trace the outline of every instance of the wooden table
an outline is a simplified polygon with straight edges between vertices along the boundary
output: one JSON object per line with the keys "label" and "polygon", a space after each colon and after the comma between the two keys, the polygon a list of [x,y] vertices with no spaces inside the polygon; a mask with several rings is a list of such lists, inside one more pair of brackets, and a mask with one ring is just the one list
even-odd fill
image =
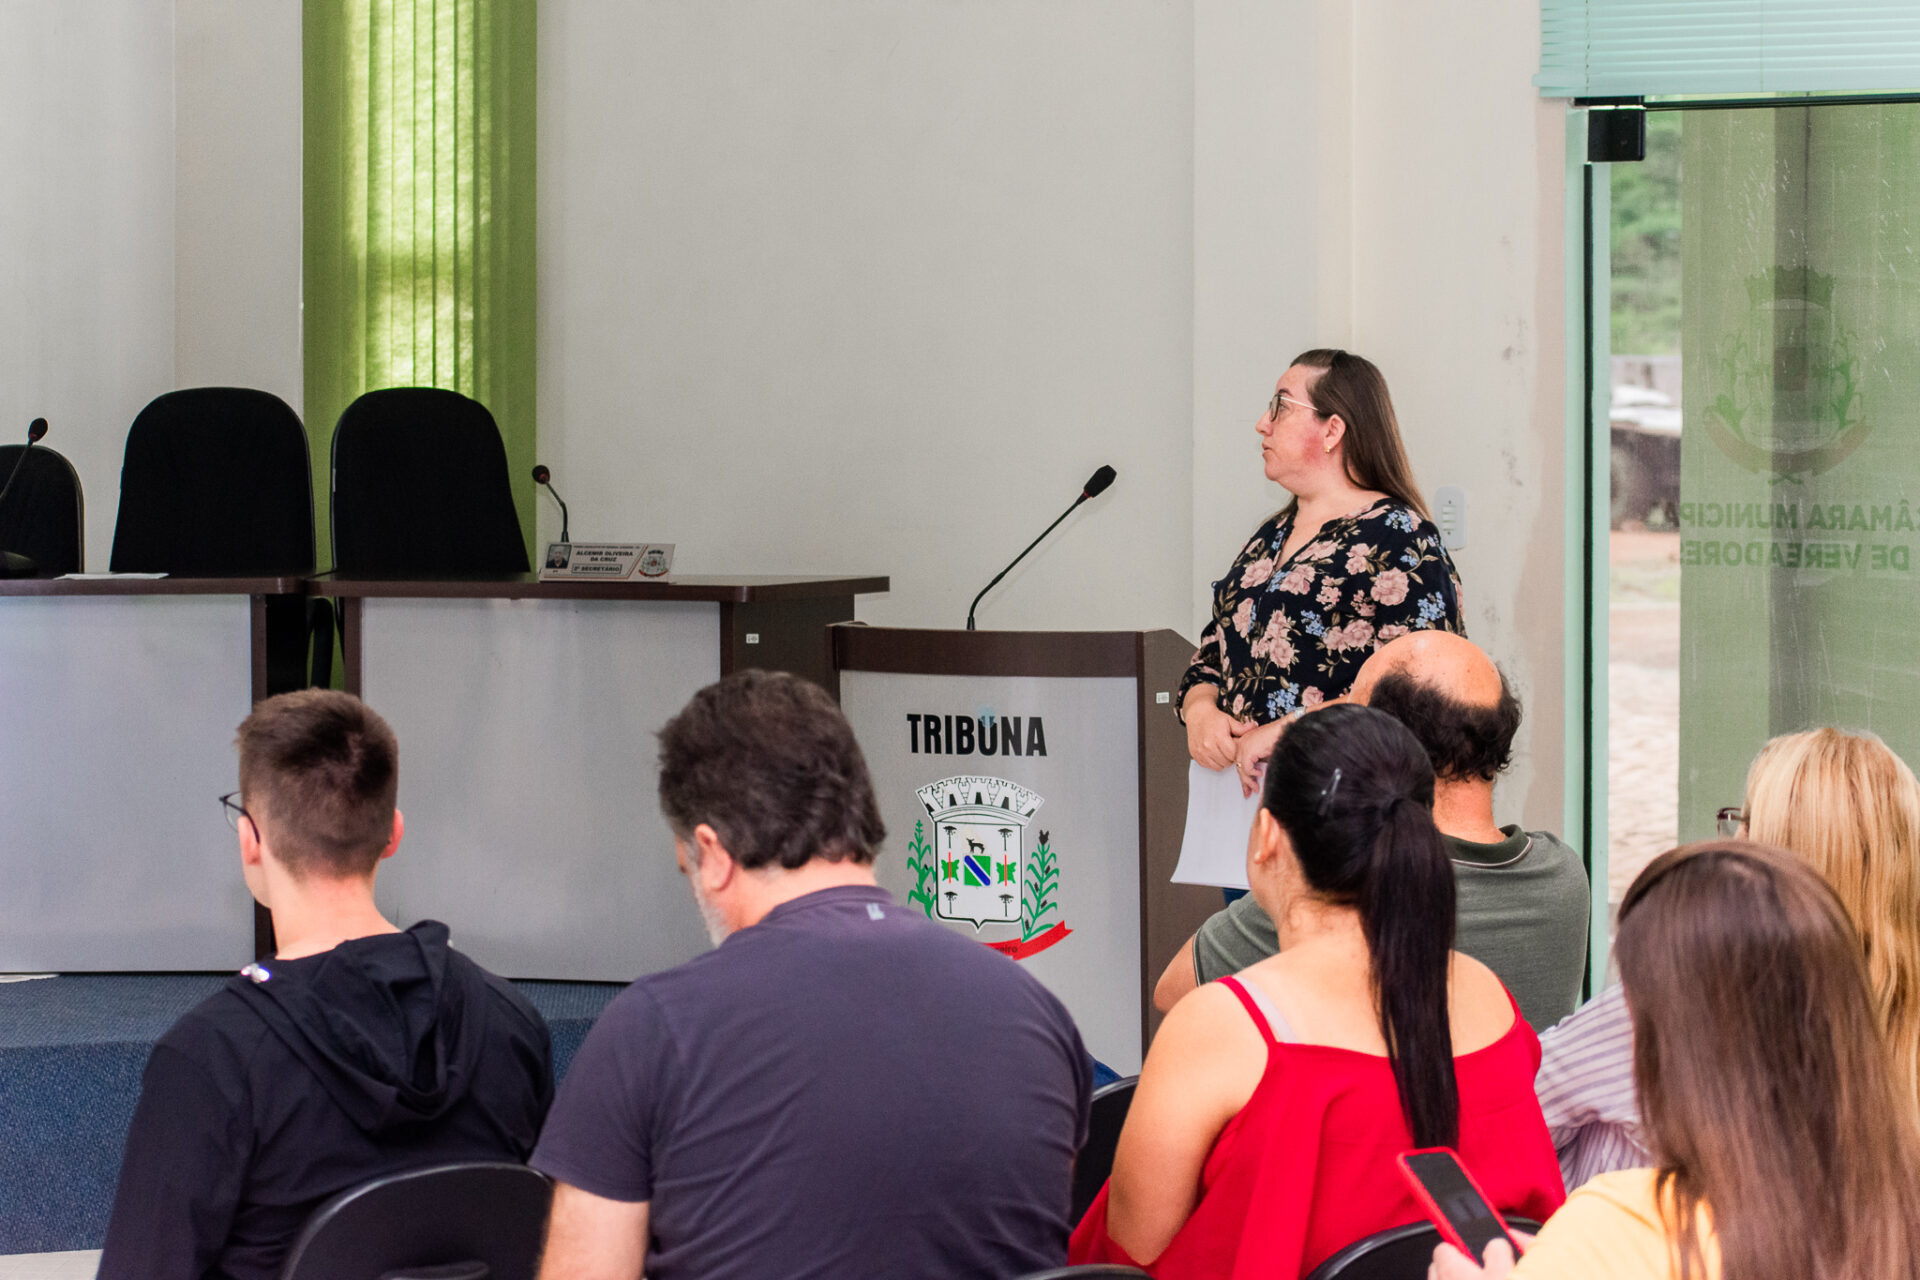
{"label": "wooden table", "polygon": [[656,732],[698,688],[732,671],[749,667],[791,670],[837,692],[827,626],[852,619],[855,595],[887,590],[886,577],[676,577],[667,582],[538,581],[533,575],[429,580],[332,574],[313,578],[308,590],[335,598],[341,608],[345,684],[391,721],[401,744],[400,805],[408,823],[403,845],[377,881],[381,906],[402,923],[437,918],[451,926],[456,944],[500,974],[518,978],[621,981],[684,961],[709,945],[674,861],[671,836],[657,808]]}

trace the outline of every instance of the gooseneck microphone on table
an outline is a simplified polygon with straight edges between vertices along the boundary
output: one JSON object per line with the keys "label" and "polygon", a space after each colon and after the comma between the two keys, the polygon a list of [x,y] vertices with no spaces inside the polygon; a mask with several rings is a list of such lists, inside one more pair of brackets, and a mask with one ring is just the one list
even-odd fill
{"label": "gooseneck microphone on table", "polygon": [[[30,423],[27,445],[20,453],[4,485],[0,487],[0,504],[3,504],[32,446],[47,434],[48,424],[46,418],[36,418]],[[12,579],[33,577],[38,571],[37,563],[30,557],[9,551],[0,550],[0,578]]]}
{"label": "gooseneck microphone on table", "polygon": [[560,507],[562,513],[563,525],[559,541],[564,544],[571,544],[568,529],[569,518],[567,506],[550,484],[550,470],[544,465],[536,464],[532,471],[532,477],[536,484],[544,487]]}
{"label": "gooseneck microphone on table", "polygon": [[991,580],[973,600],[967,616],[966,630],[975,630],[975,612],[982,598],[1082,503],[1104,492],[1115,481],[1117,473],[1111,465],[1102,465],[1086,482],[1081,492],[1070,506],[1012,561]]}

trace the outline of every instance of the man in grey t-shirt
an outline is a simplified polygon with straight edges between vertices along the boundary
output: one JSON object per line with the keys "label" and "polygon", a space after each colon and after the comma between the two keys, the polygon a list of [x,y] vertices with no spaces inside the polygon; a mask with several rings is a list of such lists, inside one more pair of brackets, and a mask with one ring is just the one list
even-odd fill
{"label": "man in grey t-shirt", "polygon": [[[1585,968],[1590,897],[1588,880],[1579,854],[1548,832],[1529,832],[1493,821],[1493,781],[1508,764],[1521,713],[1518,701],[1491,659],[1463,636],[1422,630],[1382,646],[1362,667],[1349,698],[1393,715],[1407,725],[1428,751],[1436,772],[1434,817],[1455,867],[1457,902],[1455,948],[1489,966],[1510,989],[1531,1027],[1541,1030],[1571,1013],[1578,1003]],[[1236,972],[1278,951],[1276,927],[1250,895],[1212,916],[1172,961],[1156,986],[1155,1003],[1163,1011],[1199,983]]]}
{"label": "man in grey t-shirt", "polygon": [[1088,1127],[1092,1063],[1064,1006],[1022,966],[899,905],[875,882],[871,865],[884,835],[868,772],[850,726],[825,690],[791,675],[746,670],[701,690],[660,732],[659,794],[681,867],[717,948],[680,966],[640,978],[610,1004],[574,1058],[530,1162],[557,1182],[541,1277],[575,1280],[863,1280],[868,1277],[956,1280],[1018,1276],[1065,1262],[1073,1162]]}

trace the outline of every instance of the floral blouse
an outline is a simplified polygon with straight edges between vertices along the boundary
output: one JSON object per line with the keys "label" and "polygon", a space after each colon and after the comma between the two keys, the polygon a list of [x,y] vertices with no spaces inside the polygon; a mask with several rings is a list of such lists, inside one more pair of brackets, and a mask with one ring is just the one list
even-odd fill
{"label": "floral blouse", "polygon": [[1380,645],[1413,630],[1434,629],[1464,633],[1457,572],[1434,525],[1398,503],[1384,498],[1363,511],[1328,521],[1313,539],[1282,564],[1279,554],[1293,528],[1293,517],[1282,513],[1264,523],[1239,555],[1227,576],[1215,583],[1213,615],[1175,698],[1180,708],[1189,689],[1202,682],[1219,687],[1218,704],[1230,714],[1262,723],[1348,692],[1366,658]]}

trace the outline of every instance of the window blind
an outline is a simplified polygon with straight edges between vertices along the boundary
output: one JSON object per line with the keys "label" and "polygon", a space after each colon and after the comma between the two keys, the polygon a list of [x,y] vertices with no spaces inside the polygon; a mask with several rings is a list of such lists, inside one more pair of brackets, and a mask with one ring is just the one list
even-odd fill
{"label": "window blind", "polygon": [[1542,0],[1542,55],[1535,83],[1546,97],[1819,92],[1920,92],[1920,5],[1908,0]]}

